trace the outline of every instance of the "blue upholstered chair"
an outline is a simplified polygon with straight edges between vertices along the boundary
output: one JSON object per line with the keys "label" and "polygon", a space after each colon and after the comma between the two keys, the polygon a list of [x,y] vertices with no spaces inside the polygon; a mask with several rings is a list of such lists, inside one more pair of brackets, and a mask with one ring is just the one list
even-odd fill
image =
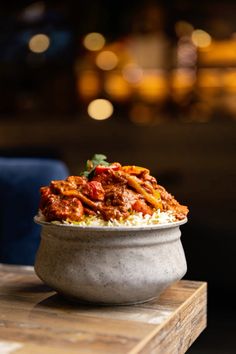
{"label": "blue upholstered chair", "polygon": [[36,158],[0,158],[0,263],[18,264],[33,265],[40,238],[40,227],[33,222],[33,216],[37,213],[39,204],[40,195],[39,190],[41,186],[48,185],[51,180],[62,179],[66,178],[69,174],[67,167],[64,163],[56,159]]}

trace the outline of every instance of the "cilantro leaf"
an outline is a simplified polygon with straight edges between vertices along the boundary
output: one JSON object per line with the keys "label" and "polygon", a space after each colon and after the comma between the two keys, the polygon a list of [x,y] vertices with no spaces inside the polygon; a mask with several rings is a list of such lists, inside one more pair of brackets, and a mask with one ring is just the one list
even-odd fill
{"label": "cilantro leaf", "polygon": [[89,178],[93,173],[96,167],[96,166],[100,165],[107,166],[111,165],[106,161],[107,157],[105,155],[101,154],[95,154],[92,158],[91,160],[87,160],[86,165],[86,170],[82,172],[81,171],[81,175],[86,177]]}

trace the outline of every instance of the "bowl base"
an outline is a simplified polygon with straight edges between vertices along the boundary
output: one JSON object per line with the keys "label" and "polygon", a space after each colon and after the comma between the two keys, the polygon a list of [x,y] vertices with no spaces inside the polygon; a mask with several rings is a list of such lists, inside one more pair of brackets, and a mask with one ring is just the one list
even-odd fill
{"label": "bowl base", "polygon": [[159,298],[160,294],[156,296],[143,300],[132,301],[128,302],[115,302],[117,303],[112,302],[108,302],[90,301],[83,300],[76,297],[71,296],[63,293],[62,292],[58,292],[58,294],[67,300],[68,300],[71,302],[76,303],[82,305],[91,306],[89,307],[96,306],[106,307],[121,306],[127,306],[138,305],[144,303],[150,302],[151,301],[156,300]]}

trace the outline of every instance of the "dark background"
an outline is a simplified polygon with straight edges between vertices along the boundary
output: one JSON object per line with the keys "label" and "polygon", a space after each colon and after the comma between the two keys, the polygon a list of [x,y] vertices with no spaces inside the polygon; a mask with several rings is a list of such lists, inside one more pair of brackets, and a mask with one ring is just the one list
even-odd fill
{"label": "dark background", "polygon": [[[67,164],[73,175],[83,169],[84,162],[95,153],[105,153],[110,161],[119,161],[125,164],[135,164],[148,167],[157,178],[178,200],[190,207],[189,222],[182,227],[182,240],[188,264],[187,279],[207,281],[209,290],[208,327],[192,347],[188,353],[235,353],[235,308],[236,290],[235,261],[236,257],[235,212],[235,184],[236,58],[236,22],[235,17],[236,5],[235,1],[97,1],[39,1],[0,2],[0,156],[39,156],[59,158]],[[152,61],[141,69],[156,79],[153,88],[152,81],[139,92],[135,85],[124,86],[128,93],[125,97],[119,95],[123,90],[123,81],[118,96],[106,89],[106,81],[109,74],[121,74],[120,66],[106,73],[95,65],[95,53],[89,52],[83,45],[84,36],[92,31],[102,33],[106,39],[106,49],[115,51],[121,63],[124,49],[132,38],[140,38],[146,43],[155,36],[161,45],[153,57],[162,58],[154,67]],[[105,98],[113,104],[114,111],[110,119],[99,121],[92,119],[87,112],[88,103],[97,98]],[[204,49],[192,47],[190,26],[194,29],[202,29],[210,35],[216,47],[211,50],[211,59],[207,58]],[[30,50],[28,44],[31,37],[40,32],[50,37],[50,47],[44,53],[35,53]],[[86,94],[88,87],[81,86],[83,75],[89,72],[99,83],[97,91]],[[115,90],[120,85],[115,81]],[[178,81],[172,81],[177,74]]]}

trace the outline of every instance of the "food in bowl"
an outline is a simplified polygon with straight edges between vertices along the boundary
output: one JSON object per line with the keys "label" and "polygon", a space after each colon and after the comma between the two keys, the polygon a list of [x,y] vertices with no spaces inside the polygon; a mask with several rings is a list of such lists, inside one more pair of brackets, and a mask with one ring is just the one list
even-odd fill
{"label": "food in bowl", "polygon": [[119,163],[108,163],[104,155],[95,155],[93,159],[88,161],[86,170],[79,176],[70,176],[66,179],[61,181],[52,181],[49,186],[41,188],[40,212],[35,218],[35,222],[42,226],[41,239],[35,262],[35,270],[40,279],[65,297],[81,302],[111,305],[124,305],[145,302],[158,297],[163,290],[174,282],[182,278],[186,272],[187,268],[185,256],[180,237],[180,226],[187,222],[188,208],[179,204],[156,180],[146,168],[135,166],[123,166]]}
{"label": "food in bowl", "polygon": [[50,185],[41,188],[40,216],[43,221],[56,222],[75,224],[83,226],[117,226],[121,225],[128,226],[165,223],[179,221],[185,219],[188,213],[188,208],[182,205],[156,181],[147,168],[136,166],[124,166],[117,162],[107,163],[105,155],[96,154],[92,159],[87,161],[86,170],[79,176],[70,176],[63,180],[52,181]]}

